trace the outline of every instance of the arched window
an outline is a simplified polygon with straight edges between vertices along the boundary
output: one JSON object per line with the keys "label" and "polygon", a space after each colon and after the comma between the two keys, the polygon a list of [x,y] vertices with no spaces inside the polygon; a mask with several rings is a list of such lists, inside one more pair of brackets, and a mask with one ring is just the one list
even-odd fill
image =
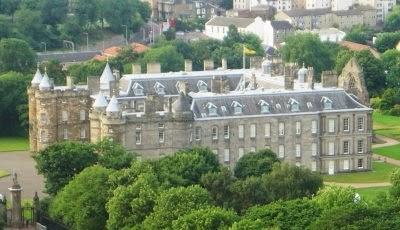
{"label": "arched window", "polygon": [[348,85],[349,89],[356,88],[356,83],[354,78],[350,73],[349,75],[349,80]]}

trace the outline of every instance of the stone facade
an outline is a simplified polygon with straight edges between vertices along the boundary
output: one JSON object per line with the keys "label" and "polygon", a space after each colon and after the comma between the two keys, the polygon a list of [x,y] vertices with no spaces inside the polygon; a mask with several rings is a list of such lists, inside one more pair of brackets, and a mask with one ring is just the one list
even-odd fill
{"label": "stone facade", "polygon": [[[119,80],[118,74],[111,74],[108,64],[100,79],[92,80],[92,84],[78,87],[68,86],[57,87],[46,83],[49,79],[37,73],[28,91],[29,99],[30,131],[31,151],[38,151],[55,142],[65,140],[81,140],[95,142],[109,137],[127,149],[138,153],[141,159],[155,159],[175,152],[181,149],[200,145],[209,147],[218,156],[221,163],[232,167],[243,154],[265,148],[270,148],[284,161],[316,171],[332,174],[339,172],[367,170],[371,169],[372,110],[357,101],[333,80],[326,84],[313,83],[313,68],[303,68],[297,72],[296,66],[284,66],[286,76],[277,76],[271,75],[272,63],[265,61],[261,64],[266,71],[241,69],[231,70],[223,68],[191,72],[132,74],[125,75]],[[353,75],[362,78],[357,69],[347,65],[343,72],[347,76],[353,71]],[[339,78],[339,84],[346,85],[349,78]],[[186,69],[191,69],[187,60]]]}

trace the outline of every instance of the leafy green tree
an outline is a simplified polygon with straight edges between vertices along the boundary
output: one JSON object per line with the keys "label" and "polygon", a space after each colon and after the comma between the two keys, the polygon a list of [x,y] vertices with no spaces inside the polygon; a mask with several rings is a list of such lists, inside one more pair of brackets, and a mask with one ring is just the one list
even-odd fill
{"label": "leafy green tree", "polygon": [[279,162],[278,157],[277,159],[276,154],[269,149],[265,149],[255,152],[251,152],[245,155],[241,158],[239,160],[236,164],[234,170],[234,174],[237,178],[242,179],[246,178],[250,176],[260,176],[265,173],[269,173],[272,169],[274,163]]}
{"label": "leafy green tree", "polygon": [[156,204],[154,208],[154,212],[147,217],[143,223],[143,229],[171,229],[174,220],[176,220],[180,217],[193,211],[205,208],[211,205],[211,198],[206,190],[196,185],[197,186],[182,187],[172,188],[168,190],[162,192],[156,201]]}
{"label": "leafy green tree", "polygon": [[[41,42],[46,42],[48,41],[46,33],[46,29],[43,23],[43,19],[39,10],[32,10],[23,8],[18,10],[15,14],[16,18],[14,23],[17,30],[21,39],[23,39],[33,47],[35,48],[39,48]],[[50,44],[47,46],[50,47]]]}
{"label": "leafy green tree", "polygon": [[83,28],[82,27],[79,23],[78,18],[75,16],[68,16],[68,18],[65,23],[62,24],[58,26],[58,30],[60,33],[60,38],[64,40],[68,40],[71,41],[76,42],[76,43],[80,41],[80,37],[83,32]]}
{"label": "leafy green tree", "polygon": [[354,189],[350,187],[329,186],[325,186],[322,190],[318,191],[317,195],[314,198],[315,202],[323,209],[330,209],[334,207],[338,207],[354,203],[356,193]]}
{"label": "leafy green tree", "polygon": [[225,210],[221,208],[217,207],[210,207],[202,209],[193,211],[188,214],[181,216],[177,220],[173,221],[173,229],[183,229],[187,230],[198,229],[226,229],[239,219],[238,215],[233,211],[229,210]]}
{"label": "leafy green tree", "polygon": [[338,52],[335,63],[335,70],[338,75],[340,75],[343,69],[350,59],[353,57],[354,53],[351,51],[347,49],[343,49]]}
{"label": "leafy green tree", "polygon": [[357,57],[358,62],[362,68],[364,77],[366,84],[368,90],[371,96],[378,95],[383,89],[385,87],[386,81],[384,73],[384,68],[381,60],[374,57],[370,51],[366,50],[365,50],[355,54],[356,59]]}
{"label": "leafy green tree", "polygon": [[64,70],[63,72],[63,67],[59,60],[50,60],[47,62],[42,63],[40,67],[43,73],[45,68],[47,69],[47,73],[50,78],[54,79],[54,83],[57,85],[65,85],[66,83],[66,75]]}
{"label": "leafy green tree", "polygon": [[306,197],[310,197],[316,194],[323,184],[322,177],[318,174],[312,172],[308,169],[303,167],[298,167],[293,165],[289,165],[286,163],[281,164],[275,164],[271,173],[267,174],[263,177],[264,183],[267,189],[267,192],[273,201],[280,199],[286,200],[299,198]]}
{"label": "leafy green tree", "polygon": [[300,33],[288,37],[285,41],[286,44],[280,49],[280,51],[284,61],[296,63],[301,66],[304,62],[305,66],[312,66],[314,69],[316,78],[317,77],[318,79],[322,71],[327,70],[331,70],[334,65],[334,59],[331,59],[332,56],[326,43],[322,43],[317,35],[309,33]]}
{"label": "leafy green tree", "polygon": [[382,54],[381,57],[382,62],[385,69],[385,70],[389,71],[399,63],[400,63],[400,51],[399,51],[395,49],[389,49]]}
{"label": "leafy green tree", "polygon": [[269,203],[273,201],[270,196],[267,192],[267,189],[262,178],[260,177],[249,177],[244,180],[238,180],[233,183],[229,188],[231,196],[229,206],[235,209],[239,213],[243,212],[250,207],[256,205],[260,205]]}
{"label": "leafy green tree", "polygon": [[73,229],[80,230],[92,230],[105,229],[106,221],[108,217],[105,205],[109,198],[108,189],[108,179],[112,170],[104,168],[100,166],[93,166],[85,169],[75,177],[56,195],[50,206],[49,211],[51,217],[62,221]]}
{"label": "leafy green tree", "polygon": [[174,186],[184,186],[199,183],[201,177],[208,172],[213,172],[219,170],[219,163],[217,158],[215,154],[211,152],[208,148],[196,148],[198,147],[192,149],[179,151],[173,155],[165,157],[161,159],[155,163],[155,167],[162,182]]}
{"label": "leafy green tree", "polygon": [[80,25],[84,26],[85,25],[89,23],[96,23],[99,19],[99,13],[100,1],[96,0],[76,0],[75,3],[76,6],[74,10],[74,13],[78,20]]}
{"label": "leafy green tree", "polygon": [[280,229],[307,229],[307,227],[317,219],[321,212],[321,210],[315,203],[315,202],[309,199],[294,199],[296,200],[282,201],[278,201],[267,205],[261,206],[254,206],[247,210],[242,220],[250,220],[252,221],[261,220],[264,228],[266,227]]}
{"label": "leafy green tree", "polygon": [[391,12],[387,18],[385,19],[384,28],[387,31],[396,31],[400,30],[400,6],[396,5],[398,6],[394,6]]}
{"label": "leafy green tree", "polygon": [[51,25],[55,25],[61,22],[66,18],[68,10],[68,0],[42,0],[41,9],[43,21],[46,24]]}
{"label": "leafy green tree", "polygon": [[142,63],[145,64],[151,62],[159,62],[161,65],[161,69],[163,72],[176,71],[182,70],[184,61],[183,56],[179,53],[178,53],[176,48],[171,45],[167,45],[169,46],[165,46],[151,49],[145,53],[143,58],[142,59]]}
{"label": "leafy green tree", "polygon": [[0,73],[3,72],[13,71],[20,72],[28,72],[32,70],[35,65],[36,55],[25,41],[19,39],[11,38],[8,38],[0,40]]}
{"label": "leafy green tree", "polygon": [[374,34],[374,29],[366,25],[356,25],[351,28],[351,29],[346,35],[344,39],[348,41],[350,41],[363,44],[367,44],[367,41],[371,41]]}
{"label": "leafy green tree", "polygon": [[134,183],[142,173],[143,174],[157,175],[155,170],[153,168],[153,162],[149,161],[133,161],[131,166],[130,168],[126,168],[115,171],[110,177],[110,182],[112,189],[113,190],[117,188],[119,186],[128,186]]}
{"label": "leafy green tree", "polygon": [[211,196],[215,204],[219,206],[227,207],[231,199],[232,194],[230,190],[230,186],[237,180],[232,176],[230,169],[224,167],[218,172],[209,172],[205,174],[201,177],[200,183],[203,187],[207,189]]}
{"label": "leafy green tree", "polygon": [[22,74],[14,72],[9,72],[0,76],[0,120],[3,122],[0,122],[0,136],[26,136],[28,131],[27,116],[27,93],[26,89],[30,82],[32,78],[31,76],[22,75]]}
{"label": "leafy green tree", "polygon": [[158,193],[159,182],[154,174],[148,173],[143,173],[138,176],[134,183],[127,186],[118,186],[113,192],[113,197],[108,202],[106,206],[109,217],[107,221],[107,229],[111,230],[116,229],[132,228],[132,227],[140,225],[143,221],[153,210]]}
{"label": "leafy green tree", "polygon": [[379,104],[379,109],[382,111],[388,111],[392,108],[397,104],[400,104],[400,92],[399,88],[389,88],[385,90],[382,95],[382,98]]}
{"label": "leafy green tree", "polygon": [[384,52],[389,49],[393,49],[400,41],[400,31],[396,31],[398,32],[389,32],[378,34],[378,35],[375,41],[375,46],[378,50],[379,51],[383,53]]}
{"label": "leafy green tree", "polygon": [[87,167],[93,165],[97,162],[97,157],[93,145],[83,143],[65,142],[61,142],[52,145],[41,151],[35,155],[33,157],[36,162],[36,167],[39,173],[43,175],[45,179],[45,184],[46,192],[51,195],[54,195],[60,191],[63,187],[69,183],[73,177]]}
{"label": "leafy green tree", "polygon": [[0,39],[10,37],[12,30],[12,25],[8,18],[3,15],[0,15]]}
{"label": "leafy green tree", "polygon": [[193,64],[193,70],[197,71],[199,70],[203,70],[203,61],[207,59],[211,59],[212,57],[212,52],[221,46],[221,42],[215,39],[200,39],[200,40],[192,42],[191,44],[192,50],[192,58],[189,58],[192,60]]}
{"label": "leafy green tree", "polygon": [[10,15],[13,19],[15,11],[17,10],[21,2],[21,0],[0,0],[0,13],[3,14]]}
{"label": "leafy green tree", "polygon": [[69,66],[68,71],[68,75],[74,77],[74,82],[76,83],[80,83],[87,82],[87,77],[92,76],[100,76],[105,67],[106,63],[100,61],[92,60],[80,64],[76,64]]}
{"label": "leafy green tree", "polygon": [[117,169],[128,168],[131,164],[132,162],[135,158],[135,154],[127,151],[126,152],[125,148],[118,144],[108,139],[105,139],[95,144],[97,145],[94,146],[96,152],[98,155],[98,160],[99,164],[106,168]]}

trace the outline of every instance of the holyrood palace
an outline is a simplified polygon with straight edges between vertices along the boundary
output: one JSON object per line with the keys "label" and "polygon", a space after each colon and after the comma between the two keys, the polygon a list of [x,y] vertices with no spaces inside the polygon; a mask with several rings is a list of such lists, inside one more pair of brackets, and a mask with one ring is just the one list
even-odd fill
{"label": "holyrood palace", "polygon": [[269,147],[281,160],[316,171],[331,174],[342,172],[367,170],[371,169],[372,111],[368,106],[369,101],[362,70],[355,59],[351,59],[339,77],[332,71],[322,72],[321,82],[315,82],[313,68],[273,63],[269,60],[264,60],[257,68],[247,69],[227,69],[226,61],[222,60],[222,67],[214,68],[213,62],[205,61],[203,71],[192,71],[191,60],[185,60],[185,71],[162,73],[159,63],[148,63],[147,73],[142,73],[139,65],[133,65],[133,73],[120,76],[118,71],[113,72],[108,63],[100,77],[88,77],[86,85],[74,85],[72,78],[68,76],[66,86],[55,86],[50,76],[37,70],[28,90],[29,102],[30,145],[32,151],[36,152],[55,142],[66,140],[76,140],[95,142],[105,138],[109,138],[121,144],[128,150],[136,152],[141,159],[158,158],[192,146],[206,146],[216,154],[221,162],[228,166],[233,166],[238,159],[247,153]]}

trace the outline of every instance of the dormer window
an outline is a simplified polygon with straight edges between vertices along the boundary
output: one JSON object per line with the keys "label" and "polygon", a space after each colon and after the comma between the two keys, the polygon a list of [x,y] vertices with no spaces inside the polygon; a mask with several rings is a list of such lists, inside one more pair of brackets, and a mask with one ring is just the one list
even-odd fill
{"label": "dormer window", "polygon": [[143,88],[144,90],[143,86],[136,82],[135,82],[132,88],[133,88],[133,89],[135,96],[142,96],[144,95]]}
{"label": "dormer window", "polygon": [[242,114],[243,110],[243,105],[242,105],[238,102],[237,101],[233,101],[231,105],[234,109],[234,113],[235,115]]}
{"label": "dormer window", "polygon": [[275,105],[276,109],[281,109],[281,105],[278,103]]}
{"label": "dormer window", "polygon": [[208,102],[206,106],[207,107],[209,116],[218,116],[217,110],[217,106],[214,104],[210,102]]}
{"label": "dormer window", "polygon": [[258,104],[259,104],[261,109],[261,113],[265,114],[266,113],[270,113],[270,109],[269,105],[266,101],[262,100],[260,100]]}
{"label": "dormer window", "polygon": [[156,82],[156,84],[154,86],[155,92],[160,95],[164,95],[165,93],[165,86],[158,82]]}
{"label": "dormer window", "polygon": [[312,107],[312,103],[311,102],[307,102],[307,106],[310,110]]}
{"label": "dormer window", "polygon": [[321,102],[323,103],[324,109],[324,110],[328,110],[332,109],[332,100],[327,97],[322,97]]}
{"label": "dormer window", "polygon": [[288,103],[292,112],[298,112],[299,110],[299,102],[292,98],[291,97]]}
{"label": "dormer window", "polygon": [[197,85],[199,92],[208,92],[208,87],[206,83],[204,81],[200,80],[199,80],[197,84]]}

